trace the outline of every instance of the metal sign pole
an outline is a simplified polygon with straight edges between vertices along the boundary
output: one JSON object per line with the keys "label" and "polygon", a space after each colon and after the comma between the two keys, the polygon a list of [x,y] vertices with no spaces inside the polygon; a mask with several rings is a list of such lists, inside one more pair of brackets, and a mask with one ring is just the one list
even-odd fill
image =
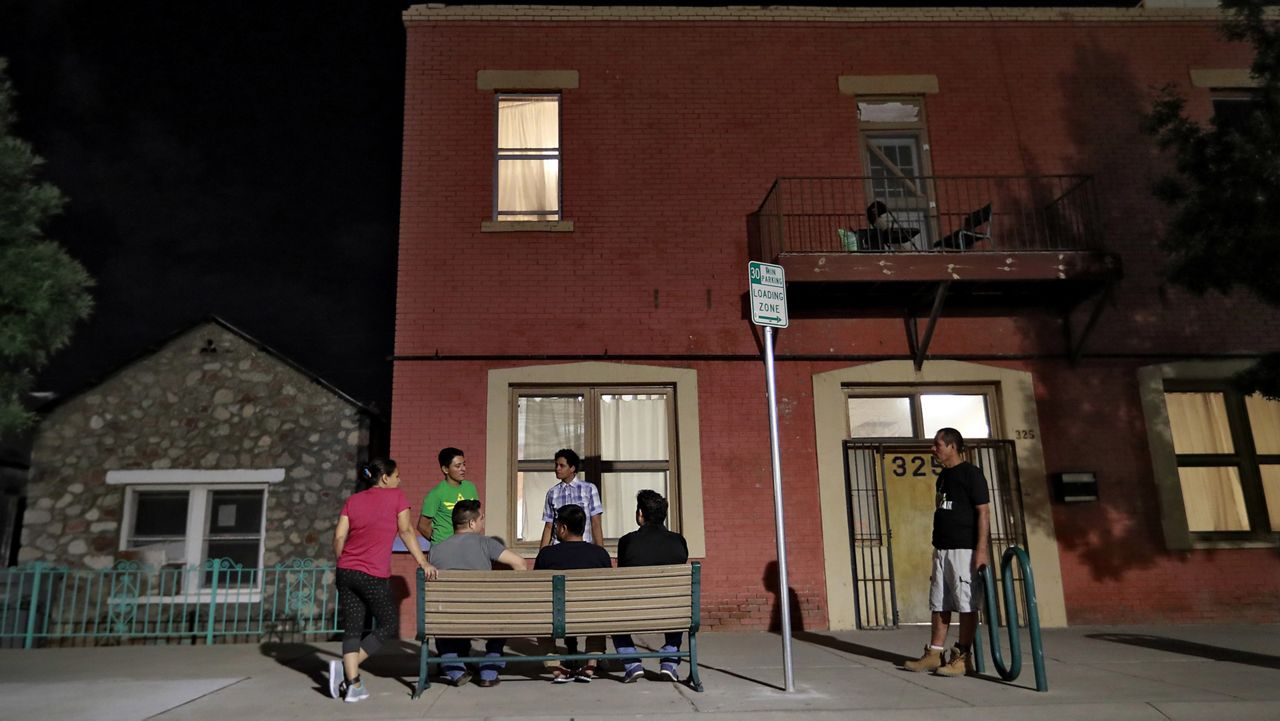
{"label": "metal sign pole", "polygon": [[785,546],[784,520],[777,410],[776,382],[774,358],[774,327],[765,325],[765,339],[764,348],[768,398],[773,489],[774,495],[776,540],[779,577],[779,588],[778,593],[781,617],[781,630],[783,646],[785,691],[794,692],[791,635],[791,619],[787,560]]}

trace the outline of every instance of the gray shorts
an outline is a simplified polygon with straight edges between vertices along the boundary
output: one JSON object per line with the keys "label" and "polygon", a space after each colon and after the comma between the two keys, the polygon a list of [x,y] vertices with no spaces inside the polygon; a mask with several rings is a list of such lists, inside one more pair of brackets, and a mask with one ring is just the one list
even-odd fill
{"label": "gray shorts", "polygon": [[930,610],[934,612],[953,611],[963,613],[981,611],[983,594],[981,589],[975,589],[972,568],[973,549],[934,549],[933,562],[930,591]]}

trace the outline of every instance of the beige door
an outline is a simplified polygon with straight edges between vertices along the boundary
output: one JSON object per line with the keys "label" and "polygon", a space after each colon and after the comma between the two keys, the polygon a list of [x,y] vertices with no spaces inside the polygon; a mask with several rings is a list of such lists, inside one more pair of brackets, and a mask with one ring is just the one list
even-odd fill
{"label": "beige door", "polygon": [[929,594],[932,559],[932,545],[931,540],[937,476],[940,467],[928,451],[887,449],[884,457],[884,480],[892,545],[893,576],[900,624],[928,623],[930,619]]}

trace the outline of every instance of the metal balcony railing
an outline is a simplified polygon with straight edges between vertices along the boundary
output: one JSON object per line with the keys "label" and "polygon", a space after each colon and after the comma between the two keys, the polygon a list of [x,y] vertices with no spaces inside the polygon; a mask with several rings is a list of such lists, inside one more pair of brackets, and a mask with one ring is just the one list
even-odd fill
{"label": "metal balcony railing", "polygon": [[751,219],[751,252],[754,259],[771,261],[786,253],[907,252],[968,252],[1103,251],[1096,225],[1098,213],[1090,176],[1055,175],[1051,176],[999,176],[945,177],[939,176],[787,177],[777,179]]}

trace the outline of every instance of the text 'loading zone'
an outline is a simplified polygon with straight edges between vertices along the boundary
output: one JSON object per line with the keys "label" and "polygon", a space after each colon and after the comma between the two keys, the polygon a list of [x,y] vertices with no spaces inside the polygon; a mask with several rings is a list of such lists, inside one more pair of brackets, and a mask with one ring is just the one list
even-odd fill
{"label": "text 'loading zone'", "polygon": [[751,261],[749,265],[748,273],[749,279],[749,300],[751,308],[751,321],[757,325],[784,328],[789,325],[786,297],[785,269],[778,265]]}

